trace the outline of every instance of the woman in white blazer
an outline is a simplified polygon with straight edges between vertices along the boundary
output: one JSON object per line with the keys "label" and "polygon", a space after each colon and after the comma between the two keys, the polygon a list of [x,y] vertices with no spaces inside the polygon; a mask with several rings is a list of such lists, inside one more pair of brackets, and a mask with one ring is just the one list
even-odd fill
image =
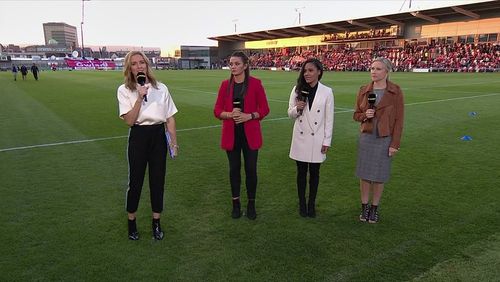
{"label": "woman in white blazer", "polygon": [[[292,89],[289,101],[288,116],[295,121],[293,131],[290,153],[290,158],[296,161],[297,167],[297,187],[299,202],[299,214],[303,217],[309,216],[313,218],[316,216],[315,203],[319,181],[319,173],[320,165],[326,158],[326,154],[331,144],[334,120],[334,99],[332,89],[324,85],[319,82],[323,73],[323,66],[319,60],[312,58],[304,61],[297,81],[297,85]],[[307,173],[309,169],[309,198],[306,206],[306,191]]]}

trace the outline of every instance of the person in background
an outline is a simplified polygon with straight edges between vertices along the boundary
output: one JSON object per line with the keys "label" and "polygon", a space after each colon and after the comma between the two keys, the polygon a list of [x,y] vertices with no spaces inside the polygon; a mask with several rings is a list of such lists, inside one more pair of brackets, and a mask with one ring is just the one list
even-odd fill
{"label": "person in background", "polygon": [[229,163],[229,173],[233,206],[231,217],[235,219],[241,217],[240,191],[241,179],[240,171],[241,167],[241,154],[243,153],[246,178],[247,200],[247,217],[254,221],[257,215],[255,206],[257,182],[257,167],[258,151],[262,145],[263,141],[260,122],[270,112],[265,91],[260,80],[251,76],[248,57],[242,52],[236,52],[231,55],[229,63],[231,73],[229,79],[222,82],[220,86],[214,108],[214,116],[222,121],[221,149],[226,150]]}
{"label": "person in background", "polygon": [[[360,180],[361,210],[359,220],[364,222],[375,223],[379,222],[379,215],[378,208],[384,188],[384,184],[389,180],[390,174],[392,157],[399,151],[403,127],[404,113],[404,106],[403,93],[400,87],[389,80],[389,73],[392,69],[392,63],[386,58],[377,58],[372,61],[370,72],[372,82],[360,88],[356,98],[355,111],[353,115],[354,120],[360,123],[360,134],[358,144],[358,153],[356,173]],[[369,205],[370,191],[372,195],[371,205]],[[374,103],[369,103],[369,95]]]}
{"label": "person in background", "polygon": [[14,65],[12,65],[12,71],[14,79],[14,81],[17,81],[17,76],[18,70],[16,66]]}
{"label": "person in background", "polygon": [[[152,211],[152,232],[154,240],[162,240],[164,235],[160,223],[160,216],[163,210],[163,204],[166,168],[167,146],[173,151],[176,157],[178,148],[176,133],[176,124],[174,116],[178,111],[166,85],[156,80],[153,74],[149,60],[144,53],[137,51],[131,51],[126,55],[124,63],[124,83],[117,89],[117,95],[119,106],[119,115],[129,127],[128,148],[127,147],[129,179],[126,197],[126,209],[128,213],[128,239],[133,240],[139,240],[139,235],[136,224],[136,212],[138,207],[146,169],[148,166],[151,205]],[[140,72],[144,73],[146,77],[144,86],[138,83],[137,77]],[[167,145],[166,132],[171,136],[171,142]]]}
{"label": "person in background", "polygon": [[25,80],[27,75],[28,71],[27,67],[24,65],[22,65],[20,69],[22,76],[23,81]]}
{"label": "person in background", "polygon": [[[327,153],[331,145],[334,120],[334,101],[333,90],[319,82],[323,74],[323,66],[319,60],[312,58],[305,61],[302,66],[296,85],[292,90],[290,95],[288,111],[288,115],[294,122],[290,152],[290,158],[296,161],[297,169],[297,188],[299,203],[299,214],[303,217],[316,217],[315,203],[319,184],[319,175],[321,163],[325,161]],[[309,197],[306,205],[306,192],[307,174],[309,170]]]}
{"label": "person in background", "polygon": [[36,66],[34,62],[33,65],[31,67],[31,71],[36,81],[38,81],[38,76],[39,70],[37,66]]}

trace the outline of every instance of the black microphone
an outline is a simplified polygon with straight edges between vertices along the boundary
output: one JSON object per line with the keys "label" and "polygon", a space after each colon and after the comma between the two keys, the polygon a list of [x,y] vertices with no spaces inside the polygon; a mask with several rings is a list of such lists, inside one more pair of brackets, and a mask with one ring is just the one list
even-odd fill
{"label": "black microphone", "polygon": [[233,102],[233,108],[237,108],[241,109],[241,102],[239,98],[235,98]]}
{"label": "black microphone", "polygon": [[369,109],[373,109],[375,108],[376,98],[376,94],[372,92],[371,92],[368,94],[367,101],[368,99]]}
{"label": "black microphone", "polygon": [[[146,82],[146,77],[145,73],[141,72],[138,72],[137,75],[136,79],[138,84],[141,84],[139,85],[144,86]],[[144,95],[144,101],[147,102],[147,95]]]}
{"label": "black microphone", "polygon": [[[300,95],[298,95],[298,100],[304,102],[306,102],[309,94],[311,93],[307,90],[301,90]],[[298,109],[298,114],[301,115],[303,114],[303,109],[299,110]]]}
{"label": "black microphone", "polygon": [[[376,98],[376,94],[372,92],[371,92],[368,94],[367,101],[368,99],[369,109],[374,109],[375,107]],[[370,117],[369,119],[371,119]]]}

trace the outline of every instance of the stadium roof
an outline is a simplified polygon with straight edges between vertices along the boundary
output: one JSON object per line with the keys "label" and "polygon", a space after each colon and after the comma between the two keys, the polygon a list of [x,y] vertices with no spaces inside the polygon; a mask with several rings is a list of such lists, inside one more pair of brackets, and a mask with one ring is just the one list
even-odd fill
{"label": "stadium roof", "polygon": [[384,28],[393,25],[400,25],[412,20],[419,19],[427,21],[434,24],[442,22],[444,20],[458,16],[465,16],[471,19],[480,19],[483,14],[500,13],[500,0],[489,1],[471,4],[461,5],[418,11],[371,17],[352,20],[347,20],[308,25],[283,28],[221,36],[209,37],[210,40],[225,41],[253,41],[283,38],[302,37],[329,34],[343,32],[353,32],[371,29]]}

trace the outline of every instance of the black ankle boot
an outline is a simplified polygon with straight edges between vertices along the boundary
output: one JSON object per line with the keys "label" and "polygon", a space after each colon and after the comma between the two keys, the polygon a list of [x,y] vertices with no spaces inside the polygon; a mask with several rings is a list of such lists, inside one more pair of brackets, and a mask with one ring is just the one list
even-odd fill
{"label": "black ankle boot", "polygon": [[317,217],[316,216],[315,206],[315,202],[313,201],[309,201],[307,209],[307,213],[308,217],[313,218]]}
{"label": "black ankle boot", "polygon": [[164,234],[161,228],[160,222],[160,218],[156,219],[153,218],[152,223],[152,229],[153,239],[158,240],[162,240],[164,236]]}
{"label": "black ankle boot", "polygon": [[299,213],[301,217],[307,217],[307,206],[305,202],[305,200],[303,201],[299,201]]}
{"label": "black ankle boot", "polygon": [[233,205],[232,215],[231,215],[233,219],[236,219],[241,217],[241,208],[240,199],[238,198],[233,200],[232,199]]}
{"label": "black ankle boot", "polygon": [[139,240],[139,234],[137,230],[136,223],[136,219],[130,220],[129,218],[128,220],[128,239],[131,240]]}
{"label": "black ankle boot", "polygon": [[255,220],[257,215],[256,214],[255,203],[255,199],[250,199],[248,200],[247,209],[247,217],[251,220]]}
{"label": "black ankle boot", "polygon": [[362,204],[361,207],[361,211],[359,216],[359,220],[363,222],[367,222],[369,218],[369,216],[370,206],[367,204]]}
{"label": "black ankle boot", "polygon": [[370,209],[369,214],[368,222],[371,223],[378,223],[379,220],[378,207],[379,206],[371,205]]}

